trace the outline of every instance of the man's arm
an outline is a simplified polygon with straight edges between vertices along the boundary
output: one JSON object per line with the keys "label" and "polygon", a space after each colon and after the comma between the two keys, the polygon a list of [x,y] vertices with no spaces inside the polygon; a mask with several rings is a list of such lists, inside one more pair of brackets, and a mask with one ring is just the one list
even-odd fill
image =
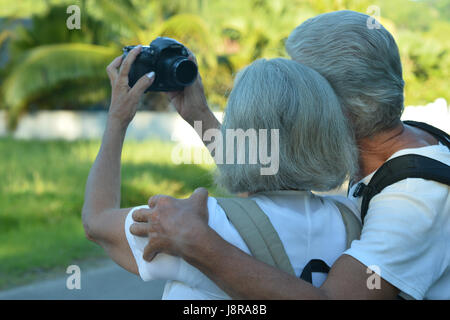
{"label": "man's arm", "polygon": [[397,289],[382,279],[380,289],[370,290],[367,284],[369,277],[373,274],[367,273],[367,267],[348,255],[341,256],[332,267],[326,281],[319,289],[309,283],[281,271],[255,259],[236,247],[227,242],[208,226],[206,199],[206,190],[200,189],[191,198],[180,200],[164,196],[154,196],[149,201],[150,210],[143,210],[134,212],[133,219],[142,223],[135,223],[130,228],[131,233],[138,236],[149,236],[149,241],[144,251],[144,259],[150,261],[157,252],[167,252],[171,254],[180,256],[203,272],[233,298],[244,299],[395,299],[398,293]]}
{"label": "man's arm", "polygon": [[87,238],[103,247],[110,257],[117,263],[130,272],[138,274],[138,268],[127,241],[124,230],[124,222],[129,209],[120,209],[121,155],[123,143],[128,125],[135,115],[138,101],[145,90],[153,81],[154,77],[143,76],[132,88],[128,88],[128,73],[131,65],[141,49],[137,47],[130,52],[122,64],[122,56],[117,58],[108,66],[107,71],[111,81],[112,89],[112,98],[106,127],[99,152],[89,174],[86,186],[84,206],[82,212],[82,218]]}
{"label": "man's arm", "polygon": [[343,255],[333,265],[326,280],[320,288],[316,288],[309,283],[259,261],[225,241],[211,229],[204,231],[202,238],[203,245],[198,245],[185,252],[184,259],[202,271],[232,297],[239,299],[395,299],[398,294],[398,290],[387,282],[382,279],[380,289],[370,290],[367,284],[369,275],[366,267],[351,256]]}

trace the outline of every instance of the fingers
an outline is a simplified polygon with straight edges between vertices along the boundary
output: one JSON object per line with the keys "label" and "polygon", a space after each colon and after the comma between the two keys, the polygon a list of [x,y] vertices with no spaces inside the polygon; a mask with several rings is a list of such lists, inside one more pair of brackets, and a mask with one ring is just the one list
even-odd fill
{"label": "fingers", "polygon": [[147,222],[150,220],[151,210],[147,209],[138,209],[140,210],[135,210],[132,215],[133,220],[136,222]]}
{"label": "fingers", "polygon": [[195,55],[194,55],[191,53],[188,58],[190,60],[196,64],[198,67],[198,63],[196,58]]}
{"label": "fingers", "polygon": [[140,97],[145,91],[153,82],[155,78],[155,72],[151,72],[141,77],[134,85],[130,90],[130,94],[134,96]]}
{"label": "fingers", "polygon": [[150,198],[148,202],[148,206],[151,208],[155,207],[157,203],[162,203],[160,202],[166,201],[170,199],[174,199],[175,198],[165,195],[155,195]]}
{"label": "fingers", "polygon": [[130,227],[130,232],[134,235],[142,237],[147,237],[148,235],[149,230],[149,226],[148,222],[150,221],[151,210],[147,209],[140,209],[133,212],[132,217],[135,222]]}
{"label": "fingers", "polygon": [[[206,203],[208,196],[208,190],[204,188],[201,187],[194,190],[193,194],[191,195],[189,199],[191,199],[199,203],[200,204],[206,204]],[[150,198],[148,202],[148,206],[152,209],[153,208],[158,204],[167,203],[171,201],[171,200],[175,200],[174,198],[166,195],[155,195]]]}
{"label": "fingers", "polygon": [[[158,254],[159,246],[157,241],[149,241],[149,242],[144,249],[143,256],[144,260],[148,261],[149,262]],[[157,239],[152,239],[155,240]]]}
{"label": "fingers", "polygon": [[135,60],[137,56],[141,51],[142,47],[141,45],[138,45],[130,51],[125,59],[122,64],[119,72],[119,76],[121,79],[121,81],[126,81],[127,84],[128,82],[128,76],[131,66]]}
{"label": "fingers", "polygon": [[192,54],[190,54],[188,58],[189,60],[193,62],[197,65],[198,65],[196,57]]}
{"label": "fingers", "polygon": [[[190,51],[189,50],[189,54],[188,59],[195,63],[197,66],[198,68],[198,63],[196,58],[194,54]],[[200,72],[198,72],[197,81],[200,81],[201,84],[201,79]]]}
{"label": "fingers", "polygon": [[133,223],[130,227],[130,231],[133,235],[141,237],[148,237],[149,230],[148,228],[148,224],[144,223]]}
{"label": "fingers", "polygon": [[122,54],[121,56],[116,57],[107,67],[106,70],[112,85],[115,82],[118,76],[118,69],[122,62],[123,58]]}
{"label": "fingers", "polygon": [[208,190],[204,188],[200,187],[200,188],[195,189],[193,193],[189,198],[199,203],[200,204],[206,203],[208,196]]}

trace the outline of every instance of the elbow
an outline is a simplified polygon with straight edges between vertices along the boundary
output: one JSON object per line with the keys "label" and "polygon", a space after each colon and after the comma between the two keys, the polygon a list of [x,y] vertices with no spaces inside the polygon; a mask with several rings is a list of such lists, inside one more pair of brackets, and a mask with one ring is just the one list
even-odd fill
{"label": "elbow", "polygon": [[85,230],[85,235],[86,239],[90,241],[95,242],[95,238],[92,229],[89,224],[83,222],[84,232]]}
{"label": "elbow", "polygon": [[94,228],[93,225],[92,218],[89,218],[89,215],[87,211],[83,207],[82,216],[82,221],[86,239],[94,242],[96,241],[95,236]]}

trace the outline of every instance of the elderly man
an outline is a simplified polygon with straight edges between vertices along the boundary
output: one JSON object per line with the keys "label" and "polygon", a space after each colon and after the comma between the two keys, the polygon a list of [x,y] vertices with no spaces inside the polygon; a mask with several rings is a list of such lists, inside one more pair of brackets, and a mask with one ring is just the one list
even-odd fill
{"label": "elderly man", "polygon": [[[450,299],[450,192],[448,186],[431,180],[408,178],[386,187],[372,199],[365,218],[361,238],[352,244],[333,265],[324,283],[319,288],[259,261],[222,239],[207,223],[207,190],[199,189],[188,199],[178,200],[164,196],[154,196],[149,201],[149,210],[136,211],[132,218],[140,223],[133,224],[130,229],[133,234],[150,237],[143,254],[145,259],[151,261],[159,251],[179,256],[203,272],[232,297],[256,299],[394,299],[400,294],[403,298],[425,299]],[[397,46],[388,31],[382,27],[373,29],[367,27],[367,15],[349,11],[340,11],[317,16],[307,21],[293,31],[286,44],[287,51],[293,59],[316,70],[327,79],[340,99],[344,113],[351,122],[359,150],[359,173],[352,179],[367,184],[377,170],[388,160],[407,154],[422,155],[450,165],[450,151],[433,136],[422,130],[402,123],[400,119],[403,109],[403,89],[402,70]],[[202,121],[204,130],[220,125],[209,110],[199,80],[193,87],[168,95],[182,117],[192,125],[195,120]],[[353,183],[349,193],[350,199],[361,205],[355,190],[360,183]],[[112,204],[103,204],[109,209]]]}

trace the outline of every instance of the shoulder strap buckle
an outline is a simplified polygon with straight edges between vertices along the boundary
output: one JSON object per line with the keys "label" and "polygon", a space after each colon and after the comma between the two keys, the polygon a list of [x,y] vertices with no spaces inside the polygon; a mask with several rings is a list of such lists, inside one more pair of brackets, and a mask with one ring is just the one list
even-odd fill
{"label": "shoulder strap buckle", "polygon": [[373,188],[369,185],[367,185],[361,182],[356,186],[355,192],[354,190],[353,194],[354,195],[352,196],[357,198],[365,195]]}

